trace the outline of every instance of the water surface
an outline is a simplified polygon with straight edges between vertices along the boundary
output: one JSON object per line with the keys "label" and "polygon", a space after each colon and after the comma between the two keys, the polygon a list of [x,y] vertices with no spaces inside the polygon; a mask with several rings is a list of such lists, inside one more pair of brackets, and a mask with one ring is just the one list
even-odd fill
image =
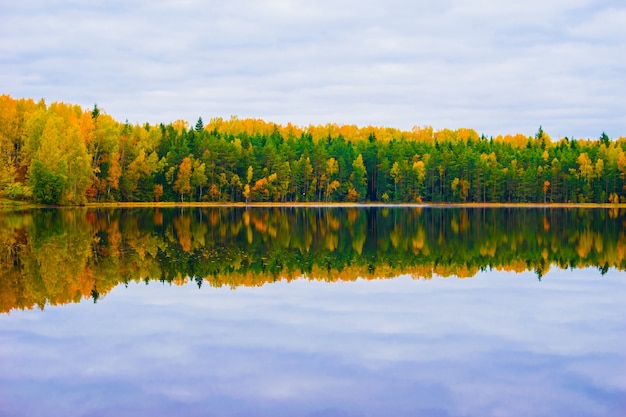
{"label": "water surface", "polygon": [[624,274],[624,213],[526,210],[509,212],[464,210],[342,210],[90,211],[58,211],[1,215],[3,247],[0,275],[1,314],[0,319],[0,416],[188,415],[193,416],[386,416],[391,415],[462,416],[535,415],[616,416],[626,412],[626,280]]}

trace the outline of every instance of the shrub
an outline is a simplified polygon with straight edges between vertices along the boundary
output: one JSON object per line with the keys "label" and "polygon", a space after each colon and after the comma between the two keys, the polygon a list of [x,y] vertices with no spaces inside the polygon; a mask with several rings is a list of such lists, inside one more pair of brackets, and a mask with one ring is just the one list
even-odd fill
{"label": "shrub", "polygon": [[27,200],[32,198],[32,191],[30,187],[25,185],[21,183],[13,183],[6,186],[4,190],[4,195],[12,200]]}

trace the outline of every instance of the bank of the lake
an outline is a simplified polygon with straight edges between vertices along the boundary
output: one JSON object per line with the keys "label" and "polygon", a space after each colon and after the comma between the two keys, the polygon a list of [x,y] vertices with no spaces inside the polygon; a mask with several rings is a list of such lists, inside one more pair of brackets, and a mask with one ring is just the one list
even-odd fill
{"label": "bank of the lake", "polygon": [[94,208],[171,208],[178,207],[201,208],[233,208],[244,207],[253,208],[258,207],[295,208],[299,207],[356,208],[378,207],[439,208],[545,208],[622,209],[626,208],[626,203],[613,204],[609,203],[488,203],[459,203],[455,202],[427,203],[394,203],[372,202],[364,203],[342,202],[214,202],[90,202],[79,205],[48,205],[0,198],[0,209],[17,209],[21,210],[28,209],[53,208],[77,208],[81,207]]}
{"label": "bank of the lake", "polygon": [[46,206],[30,202],[21,201],[6,199],[0,197],[0,209],[30,209],[44,207]]}
{"label": "bank of the lake", "polygon": [[238,202],[110,202],[105,203],[86,203],[83,207],[97,208],[101,207],[112,208],[156,208],[189,207],[207,208],[220,207],[226,208],[231,207],[276,207],[280,208],[303,207],[356,208],[379,207],[420,208],[434,207],[443,208],[447,207],[454,208],[569,208],[583,208],[587,209],[600,208],[626,208],[626,204],[574,203],[451,203],[374,203],[326,202],[252,202],[248,203]]}

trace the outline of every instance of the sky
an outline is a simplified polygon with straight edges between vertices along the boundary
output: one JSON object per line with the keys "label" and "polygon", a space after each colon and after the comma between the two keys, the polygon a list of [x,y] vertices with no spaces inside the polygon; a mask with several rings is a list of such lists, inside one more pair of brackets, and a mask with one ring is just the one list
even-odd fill
{"label": "sky", "polygon": [[193,124],[201,116],[205,122],[215,117],[259,118],[281,124],[292,123],[302,126],[332,123],[383,126],[408,130],[415,126],[431,126],[437,129],[468,127],[488,136],[511,133],[535,134],[540,126],[552,137],[598,138],[604,131],[612,138],[626,135],[626,7],[624,0],[540,0],[510,1],[474,0],[389,0],[384,2],[368,0],[241,0],[219,1],[174,0],[72,1],[47,0],[0,1],[0,94],[67,102],[90,108],[95,104],[119,121],[138,123],[168,123],[182,118]]}
{"label": "sky", "polygon": [[180,287],[155,282],[120,285],[94,304],[89,298],[79,304],[47,305],[44,310],[16,310],[0,316],[0,413],[5,417],[30,416],[207,416],[401,416],[623,416],[626,381],[623,375],[626,282],[621,271],[613,269],[601,277],[598,269],[558,270],[554,268],[539,282],[533,272],[518,274],[484,270],[471,279],[439,278],[418,281],[406,276],[393,279],[330,282],[300,280],[268,284],[261,287],[215,288],[206,283],[199,289],[194,282]]}

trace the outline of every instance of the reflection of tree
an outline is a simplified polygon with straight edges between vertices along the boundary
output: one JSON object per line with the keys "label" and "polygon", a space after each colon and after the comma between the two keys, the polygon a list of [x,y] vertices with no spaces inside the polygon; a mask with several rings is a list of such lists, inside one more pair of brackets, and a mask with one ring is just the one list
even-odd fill
{"label": "reflection of tree", "polygon": [[602,273],[611,268],[626,269],[626,211],[569,209],[438,209],[368,208],[360,209],[298,208],[238,209],[214,208],[184,210],[50,210],[22,213],[0,213],[0,310],[59,304],[91,297],[96,301],[121,282],[158,280],[178,284],[193,280],[200,286],[204,282],[214,286],[257,286],[280,279],[290,280],[301,276],[328,281],[389,277],[409,273],[417,278],[429,278],[433,275],[471,277],[481,270],[491,268],[510,271],[534,271],[540,279],[553,265],[561,268],[598,267]]}
{"label": "reflection of tree", "polygon": [[49,211],[34,218],[39,231],[47,230],[47,234],[42,234],[32,243],[30,256],[24,260],[26,275],[35,279],[24,280],[26,291],[41,294],[47,294],[48,301],[53,303],[57,300],[66,300],[79,301],[82,297],[90,294],[94,285],[93,274],[87,267],[87,261],[90,257],[93,235],[90,229],[86,227],[84,211],[64,211],[57,213]]}
{"label": "reflection of tree", "polygon": [[[0,263],[0,279],[3,297],[2,311],[17,307],[30,307],[37,305],[42,308],[46,302],[53,304],[75,301],[90,295],[95,284],[94,276],[87,263],[91,256],[91,251],[94,235],[86,220],[85,211],[61,211],[47,210],[35,214],[31,213],[24,215],[12,214],[8,216],[9,222],[24,219],[24,222],[13,229],[3,224],[1,228],[4,232],[0,246],[7,249]],[[9,297],[13,302],[9,305],[3,304]]]}

